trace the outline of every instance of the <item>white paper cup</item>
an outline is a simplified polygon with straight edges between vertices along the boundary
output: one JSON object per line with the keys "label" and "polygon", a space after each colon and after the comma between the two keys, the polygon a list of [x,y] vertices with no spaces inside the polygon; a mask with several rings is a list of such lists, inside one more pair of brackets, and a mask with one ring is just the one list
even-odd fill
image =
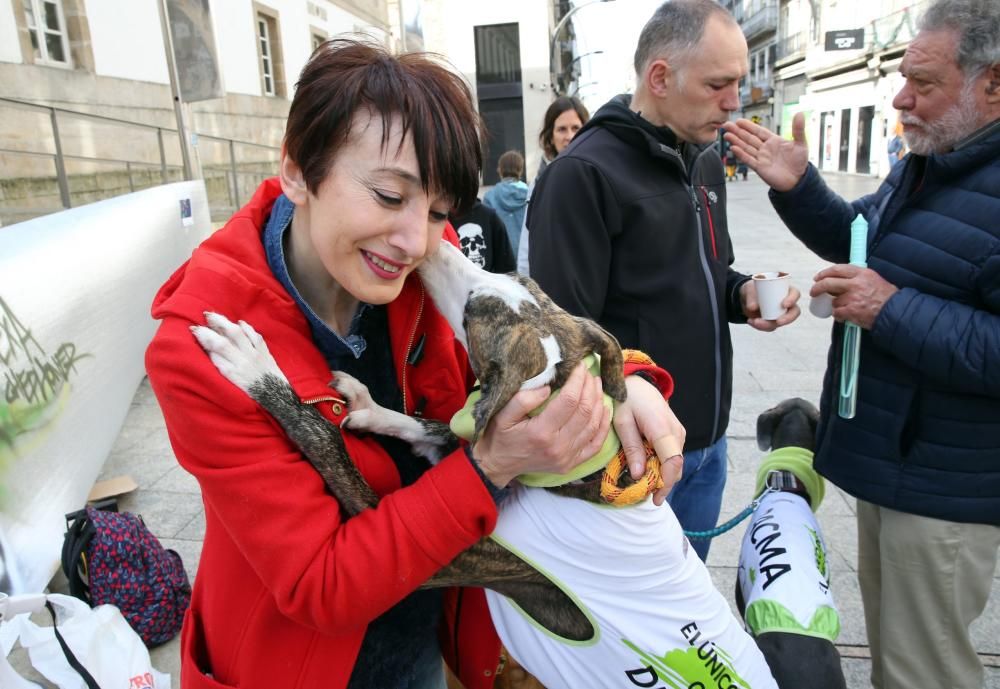
{"label": "white paper cup", "polygon": [[828,293],[822,293],[810,299],[809,311],[815,316],[819,318],[827,318],[833,315],[833,296]]}
{"label": "white paper cup", "polygon": [[785,272],[765,272],[752,275],[756,288],[758,302],[762,318],[766,320],[775,320],[785,313],[786,309],[782,307],[781,303],[789,292],[789,274]]}

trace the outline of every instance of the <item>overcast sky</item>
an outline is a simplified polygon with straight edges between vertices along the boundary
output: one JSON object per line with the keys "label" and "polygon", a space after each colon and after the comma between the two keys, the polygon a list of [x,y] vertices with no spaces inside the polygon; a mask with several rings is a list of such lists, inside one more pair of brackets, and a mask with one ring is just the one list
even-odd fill
{"label": "overcast sky", "polygon": [[[591,0],[573,0],[573,5],[582,7],[571,19],[576,31],[577,55],[584,55],[581,60],[581,74],[577,96],[581,98],[592,114],[611,97],[634,88],[634,69],[632,65],[633,56],[640,31],[646,22],[663,0],[617,0],[595,3]],[[592,51],[604,51],[600,54],[586,55]]]}

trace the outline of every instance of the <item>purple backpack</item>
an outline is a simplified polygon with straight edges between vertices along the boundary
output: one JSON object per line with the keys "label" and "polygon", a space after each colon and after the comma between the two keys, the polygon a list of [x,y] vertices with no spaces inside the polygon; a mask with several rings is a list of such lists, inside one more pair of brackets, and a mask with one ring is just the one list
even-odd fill
{"label": "purple backpack", "polygon": [[149,648],[170,641],[180,630],[184,614],[190,601],[191,588],[180,557],[175,551],[166,549],[146,527],[140,516],[126,512],[105,511],[90,507],[67,515],[67,528],[62,551],[62,568],[69,581],[70,593],[93,606],[108,604],[115,605]]}

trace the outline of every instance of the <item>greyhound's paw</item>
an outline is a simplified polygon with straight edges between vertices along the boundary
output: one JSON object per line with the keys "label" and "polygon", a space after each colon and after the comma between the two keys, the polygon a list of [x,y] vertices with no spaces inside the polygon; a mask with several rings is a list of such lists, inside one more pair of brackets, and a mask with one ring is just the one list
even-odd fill
{"label": "greyhound's paw", "polygon": [[368,388],[358,380],[352,376],[341,371],[333,371],[334,379],[331,384],[333,388],[345,397],[352,410],[369,409],[377,406],[371,397]]}
{"label": "greyhound's paw", "polygon": [[249,393],[251,386],[269,373],[282,381],[287,381],[268,349],[264,339],[248,323],[241,321],[234,323],[218,313],[205,312],[207,326],[191,326],[191,331],[220,373],[228,380],[245,392]]}
{"label": "greyhound's paw", "polygon": [[371,407],[351,411],[341,423],[341,428],[356,432],[364,432],[396,438],[408,443],[416,455],[424,457],[433,465],[443,456],[452,436],[447,426],[441,422],[421,421],[373,403]]}
{"label": "greyhound's paw", "polygon": [[341,423],[342,429],[349,429],[354,432],[363,432],[386,435],[398,436],[394,431],[395,427],[391,417],[396,413],[374,404],[369,408],[355,409],[348,413]]}
{"label": "greyhound's paw", "polygon": [[341,422],[341,428],[360,433],[365,432],[371,432],[370,424],[371,422],[371,414],[369,409],[360,409],[348,413]]}

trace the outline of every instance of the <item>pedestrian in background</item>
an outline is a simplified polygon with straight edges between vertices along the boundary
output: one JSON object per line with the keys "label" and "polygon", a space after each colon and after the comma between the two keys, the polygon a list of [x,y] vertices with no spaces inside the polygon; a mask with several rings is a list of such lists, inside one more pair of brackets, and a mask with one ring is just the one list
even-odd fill
{"label": "pedestrian in background", "polygon": [[[528,199],[529,205],[534,187],[547,164],[557,156],[566,147],[576,134],[590,119],[589,111],[578,98],[570,96],[560,96],[551,103],[546,111],[539,137],[539,142],[544,153],[538,171],[529,188]],[[524,275],[529,275],[529,233],[525,222],[521,230],[520,240],[517,251],[517,271]]]}
{"label": "pedestrian in background", "polygon": [[[634,97],[618,96],[601,108],[539,179],[529,208],[527,224],[531,231],[530,272],[546,293],[569,312],[596,320],[626,347],[643,349],[657,361],[668,362],[677,385],[670,404],[687,431],[682,477],[668,499],[684,529],[701,531],[716,527],[727,473],[726,433],[732,394],[732,350],[728,324],[745,322],[762,331],[772,331],[797,319],[799,293],[793,287],[782,304],[788,310],[774,322],[760,318],[754,282],[731,267],[734,259],[727,227],[725,175],[715,142],[721,125],[740,107],[739,82],[748,72],[747,45],[739,26],[726,9],[713,0],[674,0],[659,7],[642,31],[635,54],[636,88]],[[702,560],[707,557],[710,541],[697,541],[692,544]]]}
{"label": "pedestrian in background", "polygon": [[724,160],[726,176],[726,181],[735,181],[737,178],[737,166],[738,162],[734,153],[727,147],[725,154],[725,160]]}
{"label": "pedestrian in background", "polygon": [[467,258],[478,266],[490,272],[499,273],[506,273],[515,271],[515,258],[504,223],[496,212],[477,199],[467,212],[460,214],[453,214],[450,219],[458,235],[461,249]]}
{"label": "pedestrian in background", "polygon": [[893,135],[887,146],[887,150],[890,167],[890,170],[896,166],[902,159],[905,155],[906,149],[903,137],[903,127],[901,122],[897,122]]}
{"label": "pedestrian in background", "polygon": [[524,172],[524,159],[520,152],[511,149],[501,155],[498,162],[498,171],[501,181],[484,194],[483,203],[497,212],[506,227],[508,238],[515,256],[516,255],[521,229],[524,219],[528,193],[528,186],[522,179]]}
{"label": "pedestrian in background", "polygon": [[[836,265],[819,272],[810,294],[833,294],[835,324],[824,386],[814,468],[857,499],[859,580],[872,659],[872,685],[877,689],[915,688],[981,689],[985,672],[969,635],[969,625],[982,614],[990,594],[1000,545],[1000,225],[1000,6],[995,0],[935,0],[929,4],[899,68],[905,80],[894,100],[911,154],[893,169],[876,193],[849,203],[832,192],[809,162],[802,114],[793,119],[793,141],[785,140],[745,120],[727,125],[727,140],[771,187],[770,199],[784,222],[811,250]],[[844,320],[862,327],[855,417],[847,421],[838,414]],[[869,222],[867,268],[849,265],[850,222],[860,212]]]}

